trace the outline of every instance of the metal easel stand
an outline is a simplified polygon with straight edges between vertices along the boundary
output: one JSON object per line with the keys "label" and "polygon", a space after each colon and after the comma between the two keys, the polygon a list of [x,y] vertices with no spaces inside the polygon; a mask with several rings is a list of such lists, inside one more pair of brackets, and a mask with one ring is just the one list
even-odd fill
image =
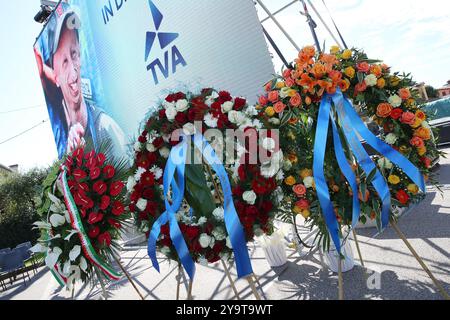
{"label": "metal easel stand", "polygon": [[129,274],[125,269],[117,257],[113,254],[112,255],[115,261],[119,266],[122,271],[125,275],[129,282],[130,282],[134,289],[142,300],[145,300],[144,296],[141,293],[138,289],[136,285],[132,279]]}

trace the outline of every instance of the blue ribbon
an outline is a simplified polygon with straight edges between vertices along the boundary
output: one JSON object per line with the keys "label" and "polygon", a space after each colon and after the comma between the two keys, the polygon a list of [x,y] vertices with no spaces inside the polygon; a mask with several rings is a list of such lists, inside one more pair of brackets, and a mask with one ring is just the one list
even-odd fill
{"label": "blue ribbon", "polygon": [[425,193],[425,183],[423,175],[406,157],[379,139],[369,130],[353,107],[352,103],[338,90],[334,95],[325,94],[320,105],[314,150],[314,175],[318,196],[329,233],[339,253],[341,249],[337,219],[335,215],[323,169],[330,119],[332,124],[334,148],[339,167],[347,180],[353,192],[353,204],[352,227],[356,226],[360,216],[360,205],[358,197],[359,190],[355,175],[351,169],[343,150],[336,123],[332,115],[332,102],[345,137],[358,163],[368,177],[375,169],[375,174],[371,183],[377,192],[382,201],[381,225],[383,229],[387,227],[389,220],[389,214],[391,207],[391,197],[389,187],[385,179],[365,150],[359,139],[358,134],[375,150],[398,166],[421,190]]}
{"label": "blue ribbon", "polygon": [[[168,222],[170,223],[170,235],[175,248],[182,264],[191,279],[193,279],[195,272],[195,265],[190,254],[176,220],[176,214],[181,206],[184,196],[185,183],[184,178],[189,137],[183,137],[183,141],[178,145],[172,149],[164,173],[164,194],[166,210],[153,225],[149,238],[148,245],[148,253],[154,267],[159,273],[159,265],[156,256],[156,243],[160,233],[160,228]],[[211,166],[219,178],[224,196],[224,216],[225,224],[232,246],[234,254],[237,272],[239,278],[247,276],[253,273],[246,244],[245,234],[234,205],[231,188],[228,176],[224,167],[212,148],[202,134],[194,134],[194,145],[201,151],[204,158]],[[173,200],[171,205],[168,200],[169,186],[172,186]],[[175,179],[175,173],[178,177],[177,182]]]}

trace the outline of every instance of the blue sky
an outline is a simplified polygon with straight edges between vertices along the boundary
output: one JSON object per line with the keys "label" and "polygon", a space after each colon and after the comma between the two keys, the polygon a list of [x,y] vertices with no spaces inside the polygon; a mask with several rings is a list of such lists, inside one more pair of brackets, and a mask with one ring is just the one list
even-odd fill
{"label": "blue sky", "polygon": [[[349,46],[364,48],[370,57],[382,59],[396,70],[412,72],[415,80],[425,82],[437,87],[442,86],[450,77],[450,2],[443,0],[420,1],[416,0],[347,0],[343,1],[329,0],[326,1]],[[2,9],[4,13],[0,22],[0,42],[2,46],[0,54],[0,142],[25,130],[48,118],[43,93],[38,75],[32,46],[42,26],[32,20],[39,7],[39,0],[2,1]],[[0,144],[0,163],[6,165],[19,164],[22,171],[35,166],[46,166],[58,157],[49,122],[10,142]],[[300,47],[313,43],[304,17],[299,14],[301,8],[299,4],[295,4],[291,8],[277,16],[282,24]],[[288,60],[296,58],[296,50],[270,20],[263,24],[278,43]],[[319,27],[317,31],[321,42],[325,40],[328,47],[335,44],[316,18]],[[275,10],[290,2],[289,0],[262,0],[271,10]],[[320,0],[312,0],[327,23],[331,26],[330,19]],[[37,108],[11,113],[3,113],[10,110],[38,105]],[[274,61],[277,71],[282,65],[276,57]],[[262,9],[258,8],[261,19],[266,16]]]}

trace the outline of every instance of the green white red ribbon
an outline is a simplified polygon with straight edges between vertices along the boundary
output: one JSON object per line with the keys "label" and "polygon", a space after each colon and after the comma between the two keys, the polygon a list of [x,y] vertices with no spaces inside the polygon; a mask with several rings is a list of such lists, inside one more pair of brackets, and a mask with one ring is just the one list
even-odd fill
{"label": "green white red ribbon", "polygon": [[112,280],[119,280],[122,275],[116,271],[97,254],[91,243],[87,234],[84,229],[81,217],[78,210],[69,188],[67,181],[67,172],[64,166],[62,168],[62,172],[59,177],[59,180],[61,183],[65,203],[69,213],[72,228],[77,231],[79,237],[81,242],[82,249],[87,259],[92,263],[98,267],[106,276]]}

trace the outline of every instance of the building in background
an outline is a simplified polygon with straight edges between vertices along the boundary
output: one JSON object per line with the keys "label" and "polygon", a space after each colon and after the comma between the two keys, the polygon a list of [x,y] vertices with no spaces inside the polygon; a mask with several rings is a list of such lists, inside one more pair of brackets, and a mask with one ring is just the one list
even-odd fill
{"label": "building in background", "polygon": [[18,171],[18,165],[14,165],[7,167],[9,166],[5,166],[0,163],[0,175],[8,175],[13,173],[17,173]]}
{"label": "building in background", "polygon": [[450,96],[450,80],[448,80],[446,85],[445,85],[441,88],[437,89],[438,93],[440,98],[448,96]]}

